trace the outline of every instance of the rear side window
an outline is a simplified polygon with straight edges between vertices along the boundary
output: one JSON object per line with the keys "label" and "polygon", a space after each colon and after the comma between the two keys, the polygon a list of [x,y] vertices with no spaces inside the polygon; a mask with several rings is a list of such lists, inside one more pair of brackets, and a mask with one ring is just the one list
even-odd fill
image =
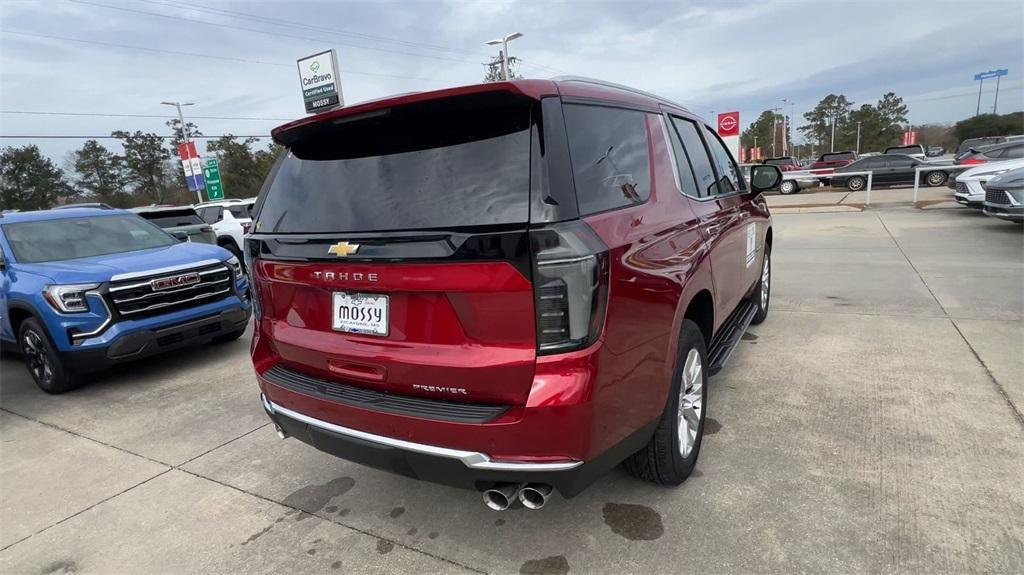
{"label": "rear side window", "polygon": [[893,168],[907,168],[914,165],[914,160],[908,156],[898,155],[891,155],[886,157],[886,166]]}
{"label": "rear side window", "polygon": [[220,218],[220,207],[213,206],[213,207],[200,208],[198,211],[204,222],[211,224],[218,222]]}
{"label": "rear side window", "polygon": [[599,106],[568,104],[563,107],[579,211],[582,216],[642,203],[650,196],[650,168],[646,112]]}
{"label": "rear side window", "polygon": [[527,223],[529,215],[530,171],[530,105],[508,93],[489,93],[398,106],[319,124],[293,142],[274,176],[259,214],[258,231],[272,233],[339,233],[441,228]]}
{"label": "rear side window", "polygon": [[[681,149],[675,146],[684,193],[688,193],[686,182],[688,178],[695,178],[697,185],[697,192],[695,196],[701,198],[715,195],[717,190],[714,172],[704,144],[699,134],[697,125],[693,122],[672,116],[671,119],[679,140],[673,139],[674,146],[681,145]],[[687,167],[691,172],[687,174]]]}
{"label": "rear side window", "polygon": [[717,165],[719,177],[718,186],[719,193],[725,194],[737,191],[742,191],[746,189],[745,181],[738,169],[730,154],[716,134],[704,127],[705,137],[708,143],[711,154]]}

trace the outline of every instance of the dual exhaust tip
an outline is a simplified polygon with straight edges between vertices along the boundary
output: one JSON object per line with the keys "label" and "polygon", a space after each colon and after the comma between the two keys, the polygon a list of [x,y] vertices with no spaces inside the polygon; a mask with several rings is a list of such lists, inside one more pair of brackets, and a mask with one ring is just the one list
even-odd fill
{"label": "dual exhaust tip", "polygon": [[513,483],[500,483],[489,489],[483,491],[483,501],[491,510],[503,511],[509,508],[517,499],[527,508],[533,510],[541,509],[546,503],[552,491],[552,487],[548,484],[534,483],[517,484]]}

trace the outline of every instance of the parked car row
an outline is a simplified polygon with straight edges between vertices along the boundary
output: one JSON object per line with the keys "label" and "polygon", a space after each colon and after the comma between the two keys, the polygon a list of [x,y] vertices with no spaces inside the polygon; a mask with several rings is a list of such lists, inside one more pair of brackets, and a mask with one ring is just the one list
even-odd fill
{"label": "parked car row", "polygon": [[[917,176],[927,186],[941,186],[949,179],[951,170],[947,165],[933,164],[925,160],[902,154],[888,153],[880,155],[863,158],[833,170],[831,186],[845,187],[852,191],[864,190],[867,186],[869,180],[865,174],[847,174],[851,172],[871,172],[872,188],[905,185],[913,185]],[[934,168],[922,170],[918,176],[918,168]]]}
{"label": "parked car row", "polygon": [[1024,201],[1019,183],[1024,177],[1024,158],[990,163],[966,170],[955,178],[955,192],[954,197],[957,202],[969,207],[982,210],[985,214],[1004,219],[1020,222],[1024,217]]}

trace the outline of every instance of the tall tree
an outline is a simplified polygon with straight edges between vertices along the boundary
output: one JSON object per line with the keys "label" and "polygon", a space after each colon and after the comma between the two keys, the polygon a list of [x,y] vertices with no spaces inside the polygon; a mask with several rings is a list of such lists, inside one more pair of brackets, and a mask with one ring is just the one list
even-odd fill
{"label": "tall tree", "polygon": [[76,192],[66,181],[63,170],[59,169],[51,160],[43,156],[36,145],[28,145],[23,147],[7,147],[0,151],[0,209],[15,209],[24,210],[47,209],[57,204],[60,199],[73,196]]}
{"label": "tall tree", "polygon": [[[179,119],[175,118],[166,122],[166,124],[172,131],[172,136],[170,144],[172,148],[172,152],[176,153],[177,147],[180,143],[183,143],[186,139],[182,137],[181,123]],[[188,137],[187,139],[192,139],[204,135],[193,122],[186,122],[185,127]]]}
{"label": "tall tree", "polygon": [[239,139],[228,134],[207,144],[207,149],[217,155],[226,197],[245,198],[257,195],[282,147],[272,144],[270,150],[253,150],[252,145],[258,142],[257,138]]}
{"label": "tall tree", "polygon": [[783,124],[785,117],[771,110],[765,110],[760,115],[741,135],[741,146],[747,148],[759,147],[762,151],[762,157],[766,158],[775,155],[782,155]]}
{"label": "tall tree", "polygon": [[138,131],[131,133],[124,131],[114,131],[111,135],[121,140],[124,151],[124,161],[127,178],[133,188],[133,193],[145,203],[150,202],[160,204],[166,203],[170,199],[173,188],[171,174],[170,154],[163,144],[162,138],[155,134]]}
{"label": "tall tree", "polygon": [[966,139],[989,136],[995,136],[1012,135],[1024,133],[1024,112],[1015,112],[1001,115],[993,114],[982,114],[956,123],[953,130],[958,143]]}
{"label": "tall tree", "polygon": [[100,201],[116,207],[127,207],[133,204],[128,188],[128,183],[126,179],[124,158],[114,154],[95,140],[87,140],[80,150],[73,152],[73,164],[77,177],[77,184],[80,188]]}
{"label": "tall tree", "polygon": [[[832,143],[832,130],[834,125],[837,133],[836,145],[838,142],[838,136],[841,132],[840,126],[847,123],[849,114],[853,104],[843,95],[830,94],[824,98],[810,111],[803,115],[807,123],[799,129],[804,135],[805,139],[816,141],[823,150]],[[836,151],[841,148],[837,144]]]}

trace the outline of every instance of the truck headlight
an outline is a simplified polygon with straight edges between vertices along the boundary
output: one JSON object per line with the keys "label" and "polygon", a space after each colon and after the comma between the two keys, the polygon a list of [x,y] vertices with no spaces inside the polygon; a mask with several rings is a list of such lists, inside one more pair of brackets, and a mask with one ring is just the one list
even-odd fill
{"label": "truck headlight", "polygon": [[99,284],[70,284],[66,285],[50,285],[45,288],[43,294],[45,298],[55,310],[65,313],[79,313],[88,311],[88,304],[86,300],[86,293],[99,287]]}
{"label": "truck headlight", "polygon": [[231,267],[234,272],[236,278],[241,277],[242,275],[242,268],[239,260],[233,255],[228,259],[224,261]]}

